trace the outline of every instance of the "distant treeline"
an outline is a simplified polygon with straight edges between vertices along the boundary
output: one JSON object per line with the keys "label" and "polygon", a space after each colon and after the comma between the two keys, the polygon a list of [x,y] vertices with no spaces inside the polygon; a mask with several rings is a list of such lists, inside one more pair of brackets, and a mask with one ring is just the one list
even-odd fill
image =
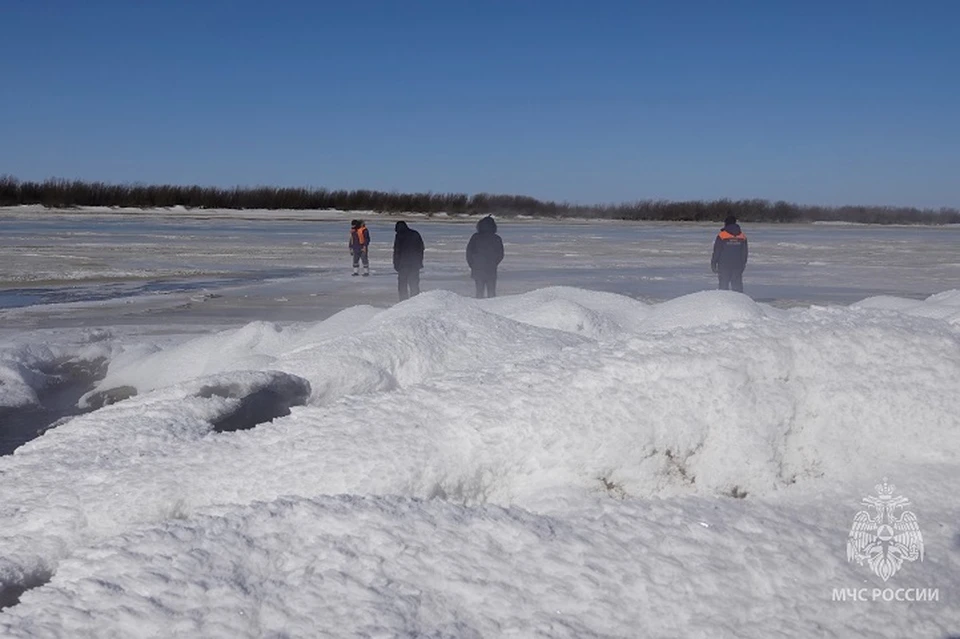
{"label": "distant treeline", "polygon": [[558,218],[595,218],[664,221],[718,221],[731,214],[746,222],[797,222],[830,221],[879,224],[960,224],[960,211],[953,209],[934,210],[905,207],[859,206],[822,207],[764,200],[668,201],[650,201],[605,205],[582,205],[538,200],[528,196],[482,194],[401,193],[366,190],[331,190],[320,188],[239,187],[231,188],[165,185],[113,184],[53,179],[42,182],[21,181],[10,176],[0,176],[0,206],[35,204],[56,208],[90,206],[154,208],[180,206],[190,208],[255,209],[334,209],[346,211],[372,211],[391,214],[414,213],[434,214],[438,213],[479,215],[492,214],[505,217],[521,215]]}

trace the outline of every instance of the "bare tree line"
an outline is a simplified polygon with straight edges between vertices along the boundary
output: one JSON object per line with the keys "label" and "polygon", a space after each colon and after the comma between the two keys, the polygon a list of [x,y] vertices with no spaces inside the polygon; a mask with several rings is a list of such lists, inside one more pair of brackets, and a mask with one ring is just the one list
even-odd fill
{"label": "bare tree line", "polygon": [[0,176],[0,206],[39,204],[54,208],[90,206],[156,208],[179,206],[190,208],[255,209],[334,209],[346,211],[372,211],[390,214],[414,213],[433,214],[439,213],[477,215],[492,214],[505,217],[524,215],[553,218],[593,218],[662,221],[718,221],[731,214],[746,222],[802,222],[825,221],[882,224],[960,224],[960,212],[956,209],[921,209],[909,207],[863,206],[824,207],[758,199],[741,200],[679,201],[650,200],[618,204],[584,205],[546,201],[519,195],[432,193],[401,193],[370,190],[330,190],[323,188],[238,187],[232,188],[169,185],[113,184],[75,180],[51,179],[42,182],[22,181],[10,176]]}

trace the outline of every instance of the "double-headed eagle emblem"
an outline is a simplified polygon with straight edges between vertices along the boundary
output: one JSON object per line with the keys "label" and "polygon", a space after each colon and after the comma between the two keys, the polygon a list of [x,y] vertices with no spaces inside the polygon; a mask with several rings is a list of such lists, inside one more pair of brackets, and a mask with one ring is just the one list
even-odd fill
{"label": "double-headed eagle emblem", "polygon": [[902,510],[911,503],[904,496],[894,496],[895,487],[884,478],[883,483],[875,486],[878,496],[867,496],[861,502],[875,511],[861,510],[855,516],[847,541],[847,562],[855,560],[860,566],[866,561],[871,569],[885,582],[901,568],[904,561],[923,561],[923,540],[916,517],[913,512]]}

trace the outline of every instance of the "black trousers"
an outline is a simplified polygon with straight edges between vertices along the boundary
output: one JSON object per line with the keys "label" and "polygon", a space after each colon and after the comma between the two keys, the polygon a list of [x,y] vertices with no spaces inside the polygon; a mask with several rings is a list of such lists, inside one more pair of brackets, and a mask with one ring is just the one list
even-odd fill
{"label": "black trousers", "polygon": [[476,296],[479,300],[485,297],[491,298],[496,297],[496,288],[497,276],[496,272],[490,273],[478,274],[475,276],[476,290]]}
{"label": "black trousers", "polygon": [[742,279],[743,271],[730,271],[721,269],[718,273],[720,290],[729,290],[731,289],[737,292],[743,293],[743,283]]}
{"label": "black trousers", "polygon": [[420,293],[420,274],[419,269],[405,269],[398,272],[398,287],[399,299],[402,301],[407,299]]}
{"label": "black trousers", "polygon": [[353,250],[353,267],[359,267],[361,260],[364,266],[368,266],[369,264],[368,252],[360,250]]}

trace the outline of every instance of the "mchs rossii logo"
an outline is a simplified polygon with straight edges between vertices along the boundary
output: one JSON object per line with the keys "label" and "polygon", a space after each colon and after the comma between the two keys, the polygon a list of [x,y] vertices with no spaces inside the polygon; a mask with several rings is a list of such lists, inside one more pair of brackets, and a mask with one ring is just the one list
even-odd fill
{"label": "mchs rossii logo", "polygon": [[911,504],[908,499],[899,495],[895,496],[895,487],[884,478],[882,483],[875,486],[878,496],[867,496],[861,501],[867,508],[856,513],[847,541],[847,562],[855,561],[860,565],[867,564],[873,572],[885,582],[896,574],[906,562],[923,561],[924,544],[916,514],[904,509]]}

